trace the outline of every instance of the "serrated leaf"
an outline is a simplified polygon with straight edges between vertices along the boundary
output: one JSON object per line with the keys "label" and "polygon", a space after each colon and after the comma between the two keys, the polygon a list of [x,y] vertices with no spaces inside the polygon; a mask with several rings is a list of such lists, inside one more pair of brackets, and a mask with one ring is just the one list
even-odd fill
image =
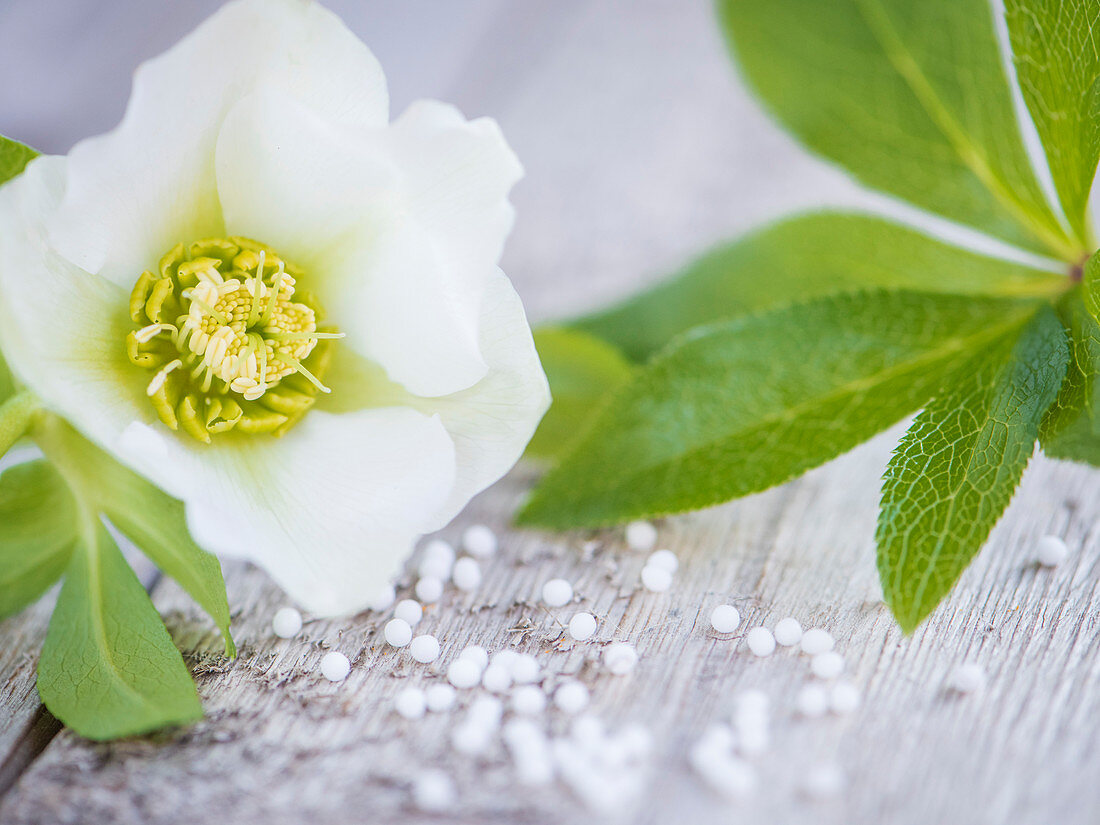
{"label": "serrated leaf", "polygon": [[1089,236],[1086,217],[1087,204],[1100,153],[1100,4],[1094,0],[1005,0],[1006,17],[1020,87],[1042,142],[1054,182],[1070,224],[1079,239],[1084,240]]}
{"label": "serrated leaf", "polygon": [[1083,289],[1066,297],[1058,306],[1062,322],[1070,334],[1070,361],[1065,379],[1055,402],[1046,413],[1040,429],[1040,439],[1044,452],[1051,457],[1100,465],[1100,325],[1086,308]]}
{"label": "serrated leaf", "polygon": [[23,144],[0,135],[0,184],[20,174],[28,163],[37,156],[37,152]]}
{"label": "serrated leaf", "polygon": [[65,482],[47,461],[37,460],[11,467],[0,474],[0,619],[14,614],[35,601],[58,580],[68,563],[78,538],[75,502]]}
{"label": "serrated leaf", "polygon": [[92,517],[84,518],[82,545],[72,558],[49,627],[38,668],[38,691],[44,703],[62,722],[84,737],[100,740],[145,733],[167,725],[192,721],[202,717],[202,708],[189,673],[151,601],[103,525]]}
{"label": "serrated leaf", "polygon": [[1024,297],[1053,295],[1067,286],[1066,276],[979,254],[940,241],[891,220],[854,213],[819,212],[795,216],[766,227],[708,253],[668,281],[609,310],[572,322],[570,326],[611,342],[636,361],[643,361],[678,334],[695,326],[826,295],[872,288],[885,288],[960,294]]}
{"label": "serrated leaf", "polygon": [[850,449],[923,405],[937,390],[958,359],[1021,324],[1035,311],[1033,301],[880,292],[830,297],[690,332],[635,372],[635,377],[617,394],[584,439],[543,479],[519,517],[522,523],[560,528],[602,525],[700,508],[779,484]]}
{"label": "serrated leaf", "polygon": [[911,632],[941,601],[976,554],[1009,503],[1032,454],[1043,414],[1053,401],[1064,378],[1069,356],[1064,329],[1052,310],[1044,307],[1019,335],[1002,335],[974,358],[919,415],[901,441],[886,471],[877,535],[879,571],[885,597],[903,631]]}
{"label": "serrated leaf", "polygon": [[1021,137],[988,0],[828,0],[719,0],[723,24],[746,77],[777,118],[812,150],[841,164],[865,184],[900,197],[916,205],[1021,245],[1045,247],[1069,258],[1078,254],[1041,192]]}
{"label": "serrated leaf", "polygon": [[585,430],[610,395],[631,373],[631,365],[616,348],[597,338],[575,330],[549,327],[535,330],[534,340],[542,365],[550,384],[553,401],[527,448],[527,457],[539,459],[559,459]]}

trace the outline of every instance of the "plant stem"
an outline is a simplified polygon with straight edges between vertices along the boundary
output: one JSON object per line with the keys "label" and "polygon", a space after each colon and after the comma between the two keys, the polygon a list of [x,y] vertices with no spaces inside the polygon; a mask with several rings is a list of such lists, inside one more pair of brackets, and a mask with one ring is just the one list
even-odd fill
{"label": "plant stem", "polygon": [[11,397],[0,406],[0,456],[4,455],[29,429],[35,417],[41,406],[38,398],[29,392],[23,391]]}

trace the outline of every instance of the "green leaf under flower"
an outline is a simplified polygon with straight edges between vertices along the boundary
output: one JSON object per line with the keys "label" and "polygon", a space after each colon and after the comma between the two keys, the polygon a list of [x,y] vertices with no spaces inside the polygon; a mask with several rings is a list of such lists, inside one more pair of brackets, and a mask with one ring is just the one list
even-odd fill
{"label": "green leaf under flower", "polygon": [[39,155],[36,151],[23,144],[0,135],[0,184],[1,184],[21,173],[29,162]]}

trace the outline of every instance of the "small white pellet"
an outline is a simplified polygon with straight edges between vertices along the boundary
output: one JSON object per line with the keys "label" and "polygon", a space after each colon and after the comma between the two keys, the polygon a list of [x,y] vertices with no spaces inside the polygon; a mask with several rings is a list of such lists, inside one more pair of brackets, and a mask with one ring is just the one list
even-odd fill
{"label": "small white pellet", "polygon": [[541,674],[541,668],[536,658],[529,654],[518,654],[508,667],[513,683],[517,685],[527,685],[538,681]]}
{"label": "small white pellet", "polygon": [[984,670],[978,665],[974,663],[966,663],[955,668],[950,675],[949,686],[956,691],[966,694],[980,692],[986,686],[986,678]]}
{"label": "small white pellet", "polygon": [[589,704],[589,693],[587,688],[581,683],[577,681],[567,681],[557,688],[554,694],[554,704],[565,713],[572,715],[581,712]]}
{"label": "small white pellet", "polygon": [[750,630],[746,636],[746,643],[752,653],[759,657],[765,657],[769,656],[774,652],[776,645],[776,641],[771,631],[763,627],[757,627]]}
{"label": "small white pellet", "polygon": [[496,535],[487,525],[475,524],[467,528],[462,534],[462,546],[472,557],[484,559],[491,557],[498,551],[498,541]]}
{"label": "small white pellet", "polygon": [[533,685],[525,685],[515,689],[512,694],[512,707],[515,713],[526,716],[538,715],[544,711],[547,701],[545,693],[539,688]]}
{"label": "small white pellet", "polygon": [[801,688],[796,697],[796,708],[799,714],[808,718],[818,718],[824,715],[829,706],[829,697],[824,688],[816,684],[810,684]]}
{"label": "small white pellet", "polygon": [[800,642],[801,650],[805,653],[811,655],[827,652],[832,650],[836,642],[830,633],[820,628],[811,628],[803,633]]}
{"label": "small white pellet", "polygon": [[638,654],[632,645],[618,641],[608,646],[603,653],[604,666],[612,673],[616,675],[624,675],[630,673],[636,665],[638,660]]}
{"label": "small white pellet", "polygon": [[597,627],[597,621],[592,614],[585,612],[580,612],[575,614],[570,620],[568,627],[569,636],[576,641],[585,641],[591,638],[595,634]]}
{"label": "small white pellet", "polygon": [[450,579],[456,554],[454,548],[446,541],[439,539],[434,539],[425,546],[420,564],[418,568],[418,576],[423,577],[432,577],[439,578],[442,582]]}
{"label": "small white pellet", "polygon": [[444,712],[449,710],[454,706],[456,699],[456,692],[453,685],[442,683],[432,685],[425,690],[425,696],[426,706],[429,711],[436,712]]}
{"label": "small white pellet", "polygon": [[497,665],[502,667],[510,672],[513,665],[520,654],[512,649],[505,648],[494,653],[488,661],[488,665]]}
{"label": "small white pellet", "polygon": [[811,661],[811,672],[818,678],[829,680],[837,678],[845,669],[845,661],[841,655],[833,651],[828,651],[823,653],[816,654]]}
{"label": "small white pellet", "polygon": [[845,784],[845,778],[843,773],[836,765],[819,765],[812,768],[807,772],[803,784],[804,791],[811,799],[826,799],[836,797],[843,791]]}
{"label": "small white pellet", "polygon": [[274,633],[279,637],[285,639],[293,638],[300,632],[303,624],[302,617],[299,611],[290,607],[285,607],[278,610],[275,614],[272,620],[272,628]]}
{"label": "small white pellet", "polygon": [[734,632],[740,624],[740,616],[738,610],[734,606],[727,604],[722,604],[715,607],[712,611],[710,617],[710,622],[712,627],[716,632],[725,634]]}
{"label": "small white pellet", "polygon": [[671,587],[672,581],[672,573],[665,568],[655,566],[647,564],[641,571],[641,581],[646,590],[657,593],[665,592]]}
{"label": "small white pellet", "polygon": [[773,631],[777,644],[787,647],[797,645],[801,640],[803,633],[800,623],[792,617],[787,617],[778,621]]}
{"label": "small white pellet", "polygon": [[626,542],[629,548],[636,551],[649,551],[655,546],[657,539],[657,530],[651,523],[644,521],[637,521],[629,523],[626,527],[625,532]]}
{"label": "small white pellet", "polygon": [[394,617],[404,621],[411,627],[415,627],[421,619],[423,614],[423,610],[421,605],[418,601],[410,599],[404,599],[397,603],[394,609]]}
{"label": "small white pellet", "polygon": [[414,780],[412,790],[413,803],[422,811],[435,813],[445,811],[455,805],[456,795],[455,787],[449,776],[440,770],[423,770]]}
{"label": "small white pellet", "polygon": [[482,696],[478,697],[471,705],[468,714],[468,721],[490,730],[495,730],[499,727],[504,711],[503,703],[497,696]]}
{"label": "small white pellet", "polygon": [[861,697],[859,689],[849,682],[842,681],[835,684],[829,694],[829,704],[831,711],[839,715],[845,715],[855,712],[861,704]]}
{"label": "small white pellet", "polygon": [[456,553],[454,548],[450,543],[442,539],[436,538],[429,541],[424,547],[423,556],[424,559],[447,561],[453,563],[456,557]]}
{"label": "small white pellet", "polygon": [[400,691],[395,698],[394,705],[396,712],[404,718],[411,720],[422,718],[425,714],[427,708],[426,695],[422,689],[415,687],[409,687]]}
{"label": "small white pellet", "polygon": [[452,572],[452,581],[457,589],[468,592],[474,590],[480,585],[482,578],[481,570],[477,561],[471,558],[462,558],[455,562]]}
{"label": "small white pellet", "polygon": [[465,755],[474,756],[483,754],[491,748],[493,731],[475,723],[466,721],[454,728],[451,734],[452,747],[457,751]]}
{"label": "small white pellet", "polygon": [[440,645],[437,639],[433,635],[424,634],[414,638],[409,645],[409,650],[411,657],[418,662],[426,664],[435,661],[438,657],[440,653]]}
{"label": "small white pellet", "polygon": [[541,593],[542,601],[547,605],[551,607],[561,607],[569,603],[573,598],[573,590],[572,586],[567,580],[556,578],[548,581],[543,585]]}
{"label": "small white pellet", "polygon": [[443,581],[439,578],[432,576],[426,576],[419,579],[415,587],[415,592],[419,600],[423,603],[432,604],[438,602],[442,596],[444,591]]}
{"label": "small white pellet", "polygon": [[350,673],[350,663],[348,659],[344,654],[334,651],[326,654],[321,660],[320,666],[322,674],[329,682],[339,682],[344,680]]}
{"label": "small white pellet", "polygon": [[485,670],[482,676],[481,682],[483,687],[487,690],[493,693],[503,693],[511,688],[513,681],[512,677],[508,669],[502,665],[498,664],[490,664]]}
{"label": "small white pellet", "polygon": [[395,589],[392,584],[385,584],[378,588],[369,600],[367,605],[370,610],[378,612],[382,612],[387,610],[393,605],[396,598],[396,594]]}
{"label": "small white pellet", "polygon": [[770,736],[767,722],[757,722],[739,725],[737,731],[737,745],[742,754],[749,756],[755,756],[765,752],[770,744]]}
{"label": "small white pellet", "polygon": [[475,663],[480,674],[489,664],[489,655],[483,646],[472,644],[463,648],[458,657],[469,660]]}
{"label": "small white pellet", "polygon": [[457,689],[470,689],[480,683],[482,676],[482,669],[477,662],[469,658],[460,657],[449,665],[447,672],[448,681]]}
{"label": "small white pellet", "polygon": [[1038,544],[1037,553],[1038,560],[1041,565],[1049,567],[1057,566],[1066,560],[1069,554],[1069,550],[1066,544],[1061,538],[1051,535],[1046,535],[1041,538]]}
{"label": "small white pellet", "polygon": [[384,630],[384,638],[389,645],[400,648],[409,644],[412,639],[412,629],[408,622],[399,618],[395,618],[386,623]]}
{"label": "small white pellet", "polygon": [[679,563],[676,554],[669,550],[665,549],[661,549],[652,553],[647,559],[646,566],[651,566],[666,569],[669,573],[673,574],[677,571]]}

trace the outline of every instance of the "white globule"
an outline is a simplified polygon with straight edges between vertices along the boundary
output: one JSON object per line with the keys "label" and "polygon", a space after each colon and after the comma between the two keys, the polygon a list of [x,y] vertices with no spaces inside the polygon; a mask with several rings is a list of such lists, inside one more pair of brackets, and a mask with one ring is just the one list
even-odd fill
{"label": "white globule", "polygon": [[826,631],[820,628],[812,628],[803,632],[800,642],[801,650],[805,653],[811,655],[827,652],[832,650],[835,644],[833,636]]}
{"label": "white globule", "polygon": [[776,641],[771,631],[763,627],[757,627],[750,630],[746,636],[746,643],[751,652],[758,657],[765,657],[769,656],[774,652],[776,645]]}
{"label": "white globule", "polygon": [[546,581],[541,590],[542,601],[549,607],[561,607],[572,601],[574,595],[572,586],[568,581],[558,578]]}
{"label": "white globule", "polygon": [[394,617],[405,622],[411,627],[415,627],[421,619],[423,614],[423,610],[421,604],[415,600],[405,599],[397,603],[394,609]]}
{"label": "white globule", "polygon": [[427,708],[426,695],[422,689],[415,687],[408,687],[398,693],[394,701],[394,708],[399,715],[406,719],[413,720],[422,718],[425,714]]}
{"label": "white globule", "polygon": [[420,578],[433,577],[445,582],[450,579],[456,555],[453,547],[447,542],[441,539],[433,539],[424,548],[421,561],[417,571]]}
{"label": "white globule", "polygon": [[591,638],[595,633],[597,629],[597,620],[592,614],[585,612],[580,612],[573,615],[569,621],[568,630],[569,634],[574,641],[585,641]]}
{"label": "white globule", "polygon": [[589,693],[584,684],[574,680],[563,683],[554,693],[554,704],[564,712],[571,715],[579,713],[589,704]]}
{"label": "white globule", "polygon": [[625,675],[631,672],[637,664],[638,655],[633,645],[621,642],[608,645],[603,654],[603,660],[606,668],[615,675]]}
{"label": "white globule", "polygon": [[529,685],[539,680],[541,673],[541,667],[535,657],[529,654],[518,654],[510,664],[508,670],[515,685]]}
{"label": "white globule", "polygon": [[385,584],[378,588],[370,598],[367,605],[370,610],[377,612],[383,612],[389,609],[394,603],[396,599],[396,592],[393,584]]}
{"label": "white globule", "polygon": [[848,682],[841,681],[835,684],[829,694],[829,708],[838,715],[845,715],[855,712],[861,704],[861,695],[857,687]]}
{"label": "white globule", "polygon": [[443,812],[455,805],[456,797],[455,785],[448,775],[439,770],[432,769],[423,771],[414,778],[412,789],[412,798],[416,807],[423,811],[433,813]]}
{"label": "white globule", "polygon": [[398,618],[394,618],[387,623],[384,628],[384,638],[389,645],[400,648],[408,645],[412,638],[412,629],[408,622]]}
{"label": "white globule", "polygon": [[725,634],[734,632],[740,624],[740,614],[734,605],[722,604],[715,607],[712,611],[710,617],[711,626],[716,632]]}
{"label": "white globule", "polygon": [[462,548],[473,557],[483,559],[491,557],[498,551],[498,541],[496,535],[488,526],[480,524],[470,525],[462,534]]}
{"label": "white globule", "polygon": [[456,701],[456,690],[452,685],[444,683],[441,683],[432,685],[425,690],[425,700],[427,709],[432,712],[444,712],[450,710],[454,705]]}
{"label": "white globule", "polygon": [[457,689],[469,689],[480,683],[482,676],[482,669],[474,660],[461,657],[451,663],[447,670],[448,681]]}
{"label": "white globule", "polygon": [[512,708],[515,713],[526,716],[541,714],[545,709],[547,702],[546,694],[539,688],[533,685],[525,685],[515,689],[512,694]]}
{"label": "white globule", "polygon": [[649,551],[656,545],[657,537],[657,530],[651,523],[644,521],[637,521],[629,523],[626,527],[625,532],[626,542],[629,548],[636,551]]}
{"label": "white globule", "polygon": [[350,663],[348,658],[343,654],[335,651],[327,653],[321,660],[320,667],[323,676],[330,682],[339,682],[344,680],[350,674]]}
{"label": "white globule", "polygon": [[425,664],[433,662],[439,657],[440,651],[440,642],[432,635],[424,634],[413,639],[409,645],[409,651],[412,658],[421,663]]}
{"label": "white globule", "polygon": [[474,643],[463,648],[459,655],[459,658],[466,659],[473,662],[478,667],[479,673],[487,667],[490,661],[488,652],[481,646]]}
{"label": "white globule", "polygon": [[641,572],[641,581],[646,590],[657,593],[665,592],[671,587],[672,581],[672,574],[668,569],[647,564]]}
{"label": "white globule", "polygon": [[782,646],[788,647],[796,645],[800,642],[803,634],[802,628],[799,622],[792,617],[787,617],[777,622],[773,632],[777,643]]}
{"label": "white globule", "polygon": [[483,672],[481,682],[483,687],[487,690],[493,693],[501,693],[505,692],[511,688],[513,683],[512,677],[508,669],[504,666],[500,664],[490,664]]}
{"label": "white globule", "polygon": [[275,614],[272,620],[272,628],[274,633],[279,637],[285,639],[290,639],[297,635],[301,630],[303,622],[301,614],[298,610],[289,607],[285,607],[278,610]]}
{"label": "white globule", "polygon": [[1069,554],[1069,550],[1064,540],[1056,536],[1046,535],[1041,538],[1038,544],[1037,553],[1038,560],[1041,565],[1049,567],[1057,566],[1066,560]]}
{"label": "white globule", "polygon": [[845,669],[845,661],[841,655],[833,651],[827,651],[815,655],[811,661],[811,671],[813,675],[821,679],[829,680],[837,678]]}
{"label": "white globule", "polygon": [[471,558],[462,558],[455,562],[452,572],[452,581],[457,589],[467,592],[475,590],[480,585],[482,578],[481,570],[477,561]]}
{"label": "white globule", "polygon": [[975,663],[968,663],[957,666],[952,672],[949,679],[949,686],[956,691],[966,694],[979,692],[985,688],[986,682],[986,675],[981,666]]}
{"label": "white globule", "polygon": [[431,604],[438,602],[442,596],[444,591],[444,587],[443,582],[440,578],[432,576],[426,576],[419,579],[415,587],[415,592],[417,597],[422,603]]}
{"label": "white globule", "polygon": [[678,557],[672,551],[665,549],[661,549],[652,553],[647,559],[646,566],[652,566],[665,569],[673,575],[677,570],[679,565]]}
{"label": "white globule", "polygon": [[817,718],[823,716],[829,707],[829,696],[823,687],[817,684],[810,684],[801,688],[796,697],[796,710],[803,716],[809,718]]}
{"label": "white globule", "polygon": [[834,765],[818,765],[811,768],[807,773],[803,782],[803,789],[810,798],[817,799],[826,799],[838,796],[843,790],[846,783],[844,775],[840,768]]}

